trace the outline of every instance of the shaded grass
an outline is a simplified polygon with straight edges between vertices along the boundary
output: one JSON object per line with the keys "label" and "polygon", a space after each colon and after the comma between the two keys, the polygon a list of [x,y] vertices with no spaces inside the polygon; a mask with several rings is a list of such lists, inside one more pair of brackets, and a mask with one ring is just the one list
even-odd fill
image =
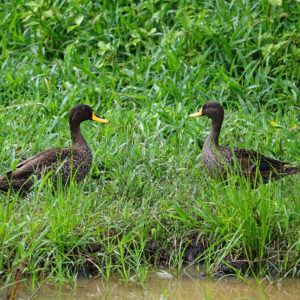
{"label": "shaded grass", "polygon": [[214,273],[228,255],[249,262],[248,272],[265,275],[275,270],[281,276],[299,276],[299,181],[296,175],[252,190],[242,181],[237,188],[234,183],[241,180],[233,177],[232,184],[226,185],[213,181],[204,174],[200,161],[201,148],[210,126],[209,120],[188,120],[187,115],[208,100],[216,99],[226,107],[226,116],[220,144],[253,149],[284,160],[299,163],[299,92],[296,84],[299,80],[298,21],[299,3],[286,0],[280,8],[266,2],[236,1],[177,2],[142,1],[137,4],[128,1],[106,2],[98,5],[88,1],[54,2],[19,1],[1,4],[1,17],[0,140],[0,173],[13,168],[19,161],[47,148],[69,145],[68,112],[75,103],[87,103],[112,122],[107,126],[90,123],[82,124],[82,131],[95,153],[91,173],[80,186],[52,194],[50,182],[39,182],[33,193],[24,198],[15,195],[0,194],[0,275],[6,285],[31,274],[34,284],[46,276],[62,282],[65,277],[73,277],[82,265],[90,265],[108,280],[115,270],[127,281],[133,276],[142,282],[154,263],[161,263],[181,270],[185,252],[191,240],[197,239],[205,245],[205,253],[199,258],[206,261],[209,273]]}

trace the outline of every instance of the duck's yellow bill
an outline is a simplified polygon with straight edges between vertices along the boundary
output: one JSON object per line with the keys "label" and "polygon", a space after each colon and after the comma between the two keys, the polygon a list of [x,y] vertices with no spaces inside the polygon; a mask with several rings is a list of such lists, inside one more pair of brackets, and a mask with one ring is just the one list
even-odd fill
{"label": "duck's yellow bill", "polygon": [[105,119],[103,119],[99,117],[93,112],[92,115],[92,120],[102,123],[109,123],[109,121]]}
{"label": "duck's yellow bill", "polygon": [[202,112],[203,108],[201,108],[199,112],[195,113],[189,115],[189,117],[197,117],[202,115]]}

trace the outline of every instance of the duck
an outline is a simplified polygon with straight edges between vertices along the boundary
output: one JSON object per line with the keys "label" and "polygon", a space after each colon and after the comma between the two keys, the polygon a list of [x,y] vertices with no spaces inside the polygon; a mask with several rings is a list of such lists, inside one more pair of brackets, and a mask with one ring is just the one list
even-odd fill
{"label": "duck", "polygon": [[83,180],[90,170],[93,158],[91,150],[88,144],[82,135],[80,129],[80,124],[85,121],[90,120],[102,123],[109,123],[108,120],[100,118],[93,110],[90,106],[83,104],[77,104],[70,109],[69,116],[69,124],[72,143],[72,147],[62,147],[47,149],[17,164],[14,170],[8,172],[0,177],[0,190],[7,192],[11,189],[20,192],[28,192],[32,189],[34,182],[34,175],[39,179],[45,177],[48,173],[52,179],[55,186],[57,186],[59,179],[64,187],[70,180],[70,176],[74,177],[76,182]]}
{"label": "duck", "polygon": [[270,180],[277,180],[285,176],[298,173],[300,169],[296,166],[293,166],[288,162],[283,161],[269,157],[255,151],[235,147],[233,148],[221,146],[218,141],[224,118],[224,110],[221,104],[215,101],[208,101],[198,112],[188,115],[193,118],[200,116],[206,116],[212,120],[212,126],[209,134],[205,141],[202,151],[202,162],[205,170],[211,177],[226,180],[228,172],[236,172],[241,176],[247,177],[253,185],[261,179],[264,184],[268,183]]}

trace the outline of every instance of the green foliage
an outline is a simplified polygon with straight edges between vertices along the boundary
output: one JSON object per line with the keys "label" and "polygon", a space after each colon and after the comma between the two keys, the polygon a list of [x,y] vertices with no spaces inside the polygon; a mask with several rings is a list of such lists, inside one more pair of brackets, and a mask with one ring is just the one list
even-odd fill
{"label": "green foliage", "polygon": [[[99,114],[110,120],[110,125],[83,123],[82,130],[94,153],[94,160],[90,176],[79,186],[52,194],[49,181],[38,182],[33,193],[24,198],[14,195],[0,194],[0,275],[6,284],[16,281],[18,274],[32,275],[34,286],[43,274],[61,280],[86,262],[92,262],[100,274],[108,279],[115,270],[126,280],[144,280],[152,264],[162,260],[166,252],[169,266],[181,269],[184,254],[191,239],[197,238],[207,240],[206,260],[212,271],[228,254],[245,256],[250,262],[251,270],[263,274],[267,272],[266,266],[271,262],[284,275],[296,275],[299,262],[299,181],[294,176],[251,191],[246,183],[224,185],[207,178],[200,164],[201,147],[210,125],[208,119],[190,120],[186,117],[208,100],[218,100],[226,107],[226,116],[220,144],[258,150],[268,155],[299,163],[299,51],[299,2],[293,1],[253,1],[135,1],[98,1],[78,0],[66,1],[42,0],[32,1],[16,0],[0,3],[0,69],[0,174],[16,166],[17,162],[47,148],[69,145],[68,112],[77,102],[92,105]],[[148,244],[155,245],[154,254]]]}

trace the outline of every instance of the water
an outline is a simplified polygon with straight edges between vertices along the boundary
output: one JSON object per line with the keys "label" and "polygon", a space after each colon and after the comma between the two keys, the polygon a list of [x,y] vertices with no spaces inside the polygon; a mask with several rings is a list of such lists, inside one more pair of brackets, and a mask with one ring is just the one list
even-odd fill
{"label": "water", "polygon": [[[254,279],[249,279],[242,281],[235,278],[225,278],[218,280],[211,280],[190,274],[181,276],[177,278],[172,277],[169,273],[163,272],[157,273],[149,278],[146,282],[142,283],[132,282],[126,283],[120,280],[111,280],[107,282],[101,279],[78,279],[76,288],[73,286],[64,286],[60,291],[52,284],[46,283],[35,293],[36,299],[40,300],[45,299],[81,300],[96,299],[127,299],[133,300],[137,299],[150,300],[176,299],[180,300],[207,299],[217,299],[224,300],[231,299],[278,299],[282,300],[287,299],[300,300],[300,279],[285,279],[272,284],[266,279],[260,279],[264,292],[259,286]],[[19,293],[15,299],[29,299],[32,295],[27,288],[20,286]],[[5,295],[3,289],[0,293],[0,299],[5,299]]]}

